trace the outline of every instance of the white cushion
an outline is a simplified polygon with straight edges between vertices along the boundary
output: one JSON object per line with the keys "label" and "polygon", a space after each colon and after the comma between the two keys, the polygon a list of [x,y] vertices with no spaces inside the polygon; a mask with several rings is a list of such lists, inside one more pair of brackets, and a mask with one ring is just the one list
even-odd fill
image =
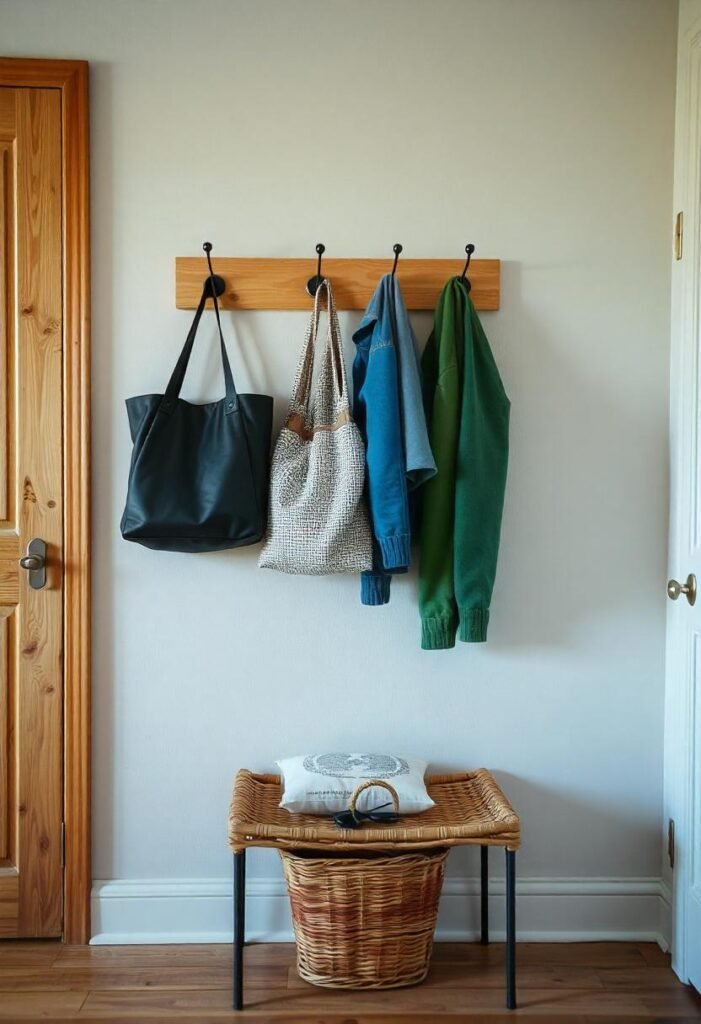
{"label": "white cushion", "polygon": [[[341,753],[328,753],[287,758],[276,762],[283,776],[283,795],[280,806],[292,812],[320,815],[331,815],[347,809],[351,795],[358,785],[369,779],[386,780],[398,793],[401,814],[416,814],[434,806],[423,781],[427,765],[425,761],[385,754]],[[358,811],[368,811],[389,803],[383,810],[392,811],[391,795],[382,787],[370,787],[360,795],[357,806]]]}

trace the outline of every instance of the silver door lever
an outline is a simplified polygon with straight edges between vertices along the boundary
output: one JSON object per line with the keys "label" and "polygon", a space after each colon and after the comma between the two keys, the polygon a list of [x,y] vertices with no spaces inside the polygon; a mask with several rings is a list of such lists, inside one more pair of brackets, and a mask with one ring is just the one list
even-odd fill
{"label": "silver door lever", "polygon": [[28,584],[33,589],[42,589],[46,583],[47,546],[44,540],[40,538],[33,538],[28,545],[26,555],[19,559],[20,566],[28,572]]}

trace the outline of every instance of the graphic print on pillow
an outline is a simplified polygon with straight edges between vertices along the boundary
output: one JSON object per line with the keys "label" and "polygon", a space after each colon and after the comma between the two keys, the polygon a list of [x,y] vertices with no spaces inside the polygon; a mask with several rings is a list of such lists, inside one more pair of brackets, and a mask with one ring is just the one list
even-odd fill
{"label": "graphic print on pillow", "polygon": [[329,753],[318,755],[309,755],[304,758],[303,767],[308,772],[329,776],[364,779],[375,779],[388,780],[397,776],[409,774],[410,770],[408,763],[404,758],[381,754],[354,754]]}

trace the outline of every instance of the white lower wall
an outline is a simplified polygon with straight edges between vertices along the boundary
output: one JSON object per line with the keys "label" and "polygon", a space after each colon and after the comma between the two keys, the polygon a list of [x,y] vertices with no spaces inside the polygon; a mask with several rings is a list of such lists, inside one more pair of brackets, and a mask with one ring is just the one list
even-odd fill
{"label": "white lower wall", "polygon": [[[667,949],[669,893],[658,878],[523,878],[517,882],[517,933],[519,941],[573,941],[620,940],[655,941]],[[232,942],[232,883],[230,879],[146,879],[96,882],[92,893],[94,944]],[[284,882],[277,877],[251,879],[247,882],[246,935],[248,941],[284,942],[293,940],[288,898]],[[475,940],[479,937],[479,879],[447,877],[442,894],[436,938],[440,941]],[[500,879],[490,883],[490,927],[493,940],[504,941],[504,884]]]}

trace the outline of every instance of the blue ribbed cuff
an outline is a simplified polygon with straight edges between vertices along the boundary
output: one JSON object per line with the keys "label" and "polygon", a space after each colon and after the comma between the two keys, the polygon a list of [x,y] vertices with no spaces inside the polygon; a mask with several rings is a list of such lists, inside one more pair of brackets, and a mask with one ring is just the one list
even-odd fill
{"label": "blue ribbed cuff", "polygon": [[390,598],[391,577],[383,574],[366,572],[361,575],[361,604],[369,606],[375,606],[387,604]]}
{"label": "blue ribbed cuff", "polygon": [[397,535],[377,538],[377,543],[380,549],[383,567],[387,570],[393,570],[409,567],[411,559],[411,539],[410,534]]}
{"label": "blue ribbed cuff", "polygon": [[489,621],[489,609],[476,607],[478,608],[460,609],[460,623],[459,636],[461,641],[470,643],[486,641]]}
{"label": "blue ribbed cuff", "polygon": [[434,650],[449,649],[455,646],[456,625],[453,616],[446,618],[422,618],[422,635],[421,646],[423,650]]}

